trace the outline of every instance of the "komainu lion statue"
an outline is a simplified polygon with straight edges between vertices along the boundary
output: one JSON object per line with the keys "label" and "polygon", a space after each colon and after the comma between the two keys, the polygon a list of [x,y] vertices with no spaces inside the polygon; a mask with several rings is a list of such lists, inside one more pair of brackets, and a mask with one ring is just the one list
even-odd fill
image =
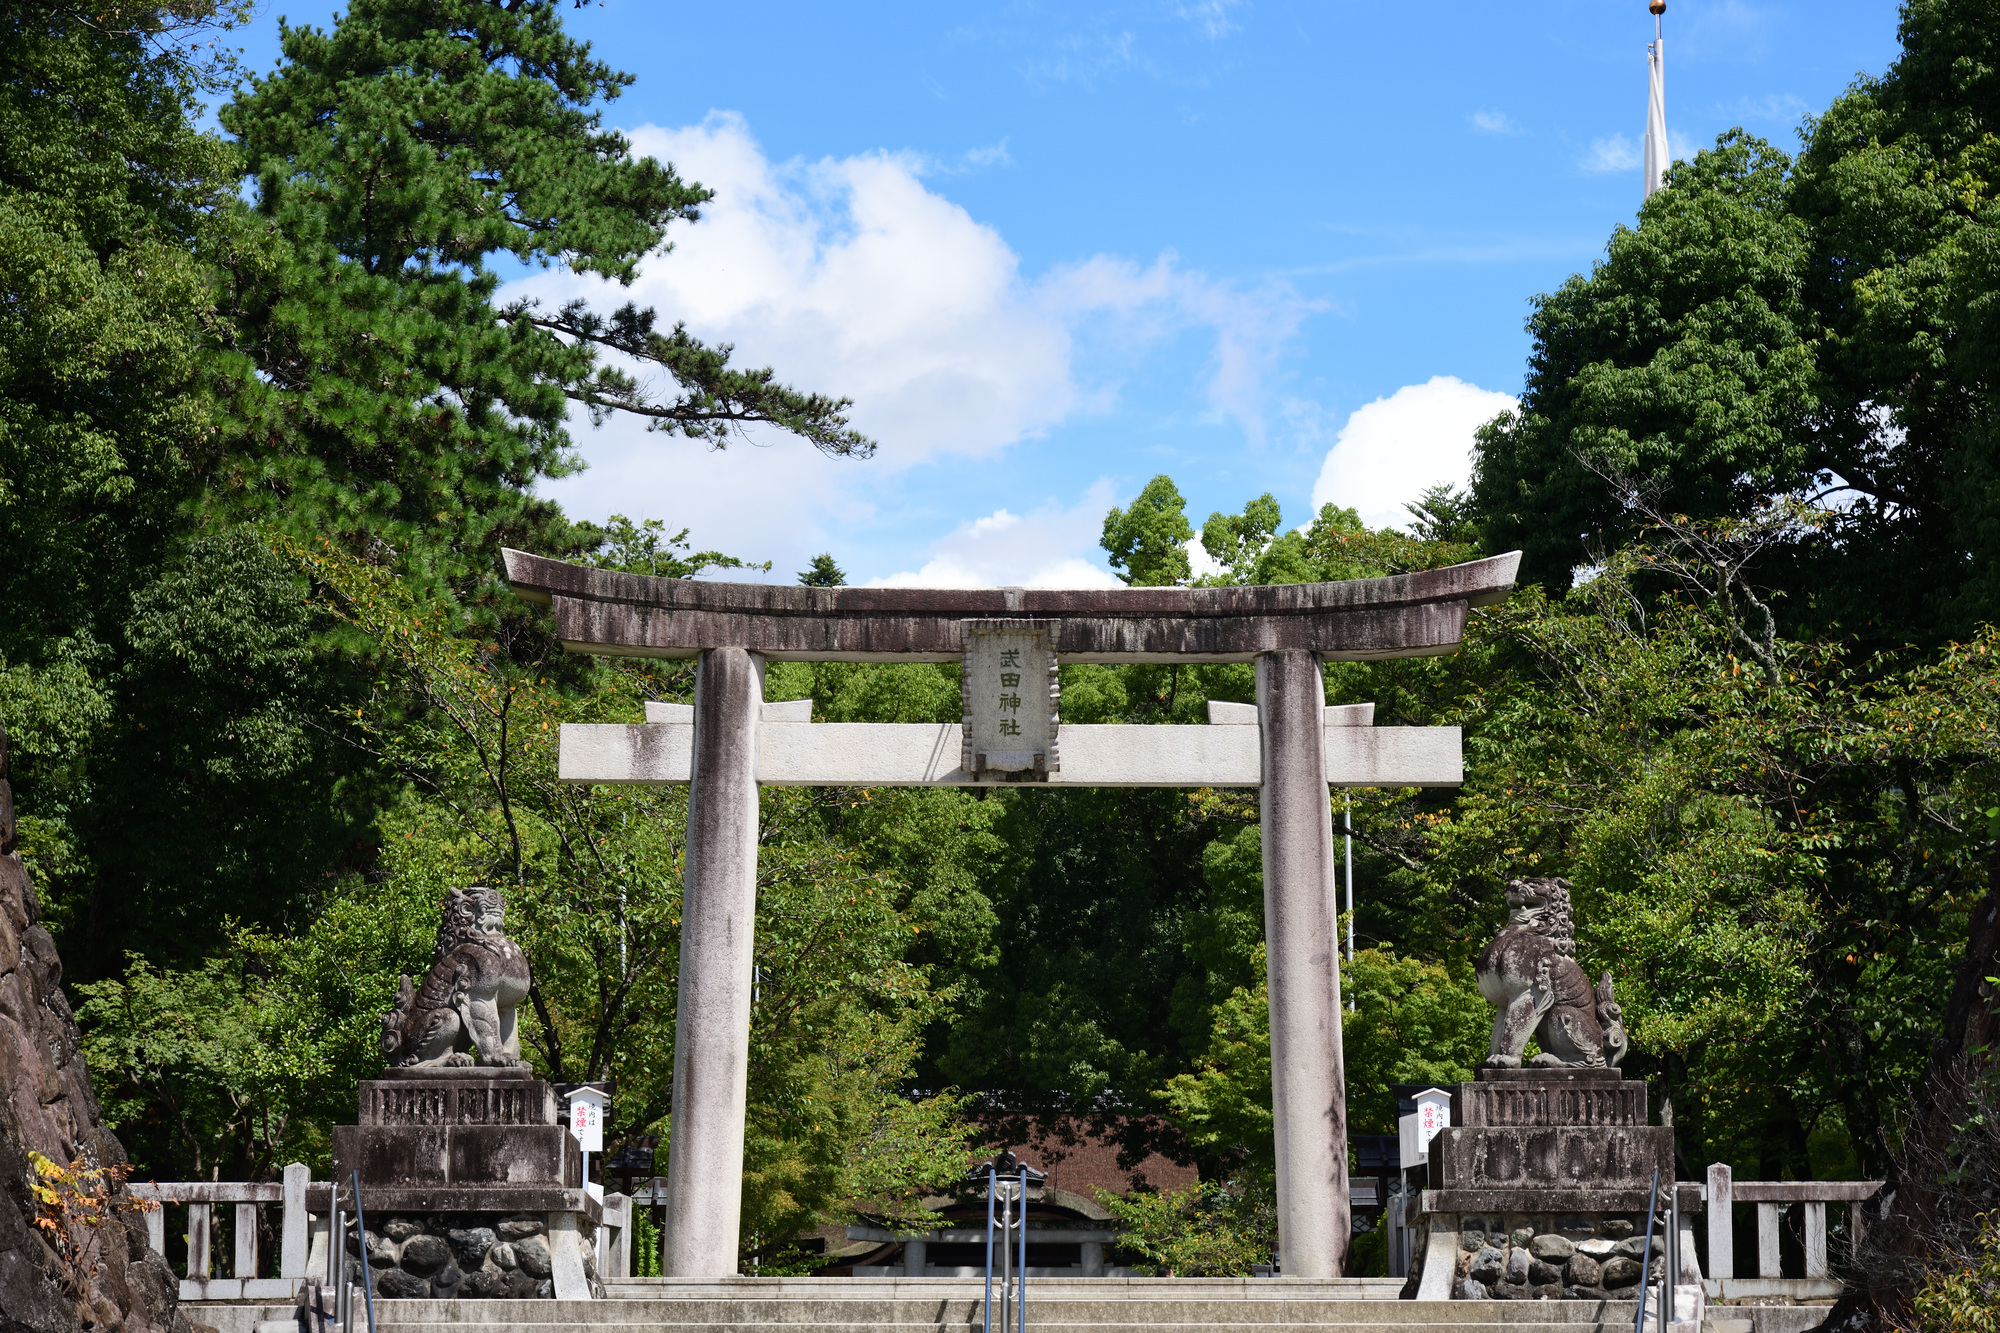
{"label": "komainu lion statue", "polygon": [[1485,999],[1498,1008],[1485,1067],[1518,1068],[1531,1035],[1542,1048],[1531,1064],[1538,1067],[1616,1067],[1627,1051],[1621,1008],[1613,997],[1611,973],[1606,972],[1595,991],[1574,958],[1574,930],[1568,884],[1560,878],[1523,878],[1507,884],[1508,925],[1477,957],[1476,980]]}
{"label": "komainu lion statue", "polygon": [[390,1068],[522,1067],[516,1009],[528,993],[532,978],[525,955],[504,933],[504,900],[494,888],[453,889],[443,908],[431,969],[418,989],[405,974],[395,1007],[383,1017],[382,1049]]}

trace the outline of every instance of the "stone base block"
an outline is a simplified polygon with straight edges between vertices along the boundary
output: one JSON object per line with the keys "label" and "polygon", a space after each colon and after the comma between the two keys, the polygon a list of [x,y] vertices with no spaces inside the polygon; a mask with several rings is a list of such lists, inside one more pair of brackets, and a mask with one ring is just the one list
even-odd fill
{"label": "stone base block", "polygon": [[385,1077],[359,1083],[359,1122],[362,1126],[559,1125],[561,1121],[552,1084],[529,1076],[526,1070],[472,1068],[439,1072],[402,1070],[385,1071]]}
{"label": "stone base block", "polygon": [[444,1187],[538,1186],[556,1189],[582,1188],[581,1152],[576,1140],[563,1125],[474,1124],[418,1126],[337,1126],[332,1135],[333,1180],[346,1184],[357,1170],[364,1195],[375,1189],[433,1189]]}
{"label": "stone base block", "polygon": [[1429,1146],[1427,1187],[1438,1190],[1647,1190],[1657,1169],[1663,1182],[1673,1180],[1673,1128],[1641,1125],[1550,1125],[1546,1126],[1453,1126],[1439,1131]]}

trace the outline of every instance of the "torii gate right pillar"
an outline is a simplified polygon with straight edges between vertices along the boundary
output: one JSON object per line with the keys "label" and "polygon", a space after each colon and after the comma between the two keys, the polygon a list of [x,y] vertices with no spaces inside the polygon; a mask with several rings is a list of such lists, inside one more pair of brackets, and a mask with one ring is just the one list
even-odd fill
{"label": "torii gate right pillar", "polygon": [[1324,753],[1325,685],[1318,657],[1308,651],[1261,653],[1256,662],[1256,687],[1262,733],[1260,809],[1280,1261],[1285,1277],[1333,1278],[1346,1272],[1351,1225],[1348,1177],[1337,917],[1330,803]]}

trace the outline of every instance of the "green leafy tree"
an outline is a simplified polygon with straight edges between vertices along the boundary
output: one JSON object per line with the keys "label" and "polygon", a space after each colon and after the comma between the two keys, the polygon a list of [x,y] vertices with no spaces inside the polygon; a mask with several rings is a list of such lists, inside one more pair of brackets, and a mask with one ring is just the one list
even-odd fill
{"label": "green leafy tree", "polygon": [[1661,508],[1688,515],[1743,513],[1759,495],[1804,486],[1828,461],[1808,448],[1806,427],[1818,408],[1814,326],[1806,294],[1812,247],[1807,226],[1790,212],[1789,159],[1760,141],[1734,131],[1689,163],[1676,165],[1670,187],[1647,200],[1639,228],[1614,231],[1605,260],[1536,301],[1528,326],[1535,343],[1518,413],[1505,414],[1480,430],[1475,489],[1482,527],[1491,549],[1524,551],[1523,577],[1561,589],[1593,550],[1629,541],[1643,520],[1625,510],[1613,476],[1649,488]]}
{"label": "green leafy tree", "polygon": [[602,530],[597,547],[579,562],[600,568],[672,578],[694,578],[711,569],[743,569],[764,572],[771,568],[770,562],[757,564],[716,551],[692,552],[687,528],[668,536],[663,519],[648,519],[636,524],[623,514],[613,514]]}
{"label": "green leafy tree", "polygon": [[1528,327],[1535,341],[1520,410],[1481,431],[1475,492],[1482,531],[1492,550],[1524,549],[1524,575],[1553,589],[1646,526],[1620,492],[1648,494],[1657,510],[1702,518],[1745,517],[1775,494],[1813,495],[1832,502],[1831,521],[1763,560],[1764,577],[1793,594],[1788,613],[1803,626],[1833,628],[1884,647],[1961,636],[1995,613],[2000,511],[1995,511],[1996,399],[1990,368],[2000,332],[2000,214],[2000,101],[1993,93],[2000,41],[1983,0],[1910,0],[1901,7],[1900,54],[1881,78],[1862,78],[1805,126],[1805,147],[1795,160],[1738,130],[1682,165],[1642,207],[1639,226],[1614,233],[1604,261],[1538,300]]}
{"label": "green leafy tree", "polygon": [[845,586],[846,575],[829,552],[814,556],[808,569],[799,573],[798,582],[802,585],[812,587],[832,587]]}
{"label": "green leafy tree", "polygon": [[1191,566],[1185,544],[1195,535],[1184,514],[1185,501],[1169,477],[1163,474],[1151,480],[1127,510],[1113,508],[1105,518],[1101,544],[1109,555],[1109,564],[1131,586],[1170,586],[1187,582],[1191,575]]}
{"label": "green leafy tree", "polygon": [[1125,1197],[1099,1189],[1098,1198],[1119,1228],[1118,1247],[1136,1257],[1135,1270],[1145,1274],[1176,1277],[1249,1276],[1254,1265],[1270,1265],[1277,1241],[1275,1188],[1270,1175],[1242,1172],[1228,1181],[1197,1180],[1175,1190],[1138,1192]]}

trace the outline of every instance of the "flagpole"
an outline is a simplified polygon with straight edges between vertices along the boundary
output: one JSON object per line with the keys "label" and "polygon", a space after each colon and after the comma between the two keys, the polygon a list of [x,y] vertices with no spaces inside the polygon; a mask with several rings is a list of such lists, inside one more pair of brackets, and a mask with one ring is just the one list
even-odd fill
{"label": "flagpole", "polygon": [[1665,0],[1649,0],[1648,8],[1655,18],[1655,41],[1648,49],[1649,84],[1647,124],[1644,149],[1644,196],[1648,197],[1664,186],[1664,179],[1670,160],[1664,112],[1664,64],[1662,18],[1666,5]]}

